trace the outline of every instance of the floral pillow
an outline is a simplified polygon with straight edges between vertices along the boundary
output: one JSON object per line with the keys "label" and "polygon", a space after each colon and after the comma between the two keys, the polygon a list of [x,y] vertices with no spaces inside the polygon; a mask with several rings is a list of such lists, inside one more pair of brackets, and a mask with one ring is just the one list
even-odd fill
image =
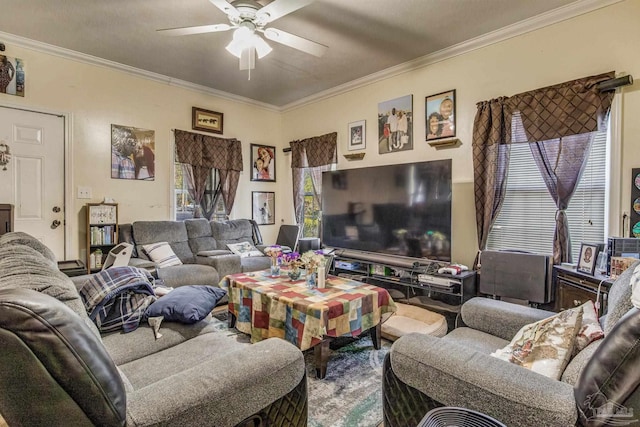
{"label": "floral pillow", "polygon": [[240,256],[242,258],[246,257],[263,256],[264,254],[249,242],[241,242],[239,243],[233,243],[227,244],[228,249],[235,254]]}
{"label": "floral pillow", "polygon": [[592,342],[604,338],[604,333],[600,324],[598,318],[593,301],[588,301],[579,307],[583,308],[582,322],[577,334],[574,350],[574,355],[578,353],[588,346]]}
{"label": "floral pillow", "polygon": [[572,354],[576,339],[576,335],[582,323],[582,306],[574,309],[565,310],[553,316],[525,326],[521,328],[510,343],[505,348],[497,350],[490,355],[515,364],[551,378],[559,380]]}

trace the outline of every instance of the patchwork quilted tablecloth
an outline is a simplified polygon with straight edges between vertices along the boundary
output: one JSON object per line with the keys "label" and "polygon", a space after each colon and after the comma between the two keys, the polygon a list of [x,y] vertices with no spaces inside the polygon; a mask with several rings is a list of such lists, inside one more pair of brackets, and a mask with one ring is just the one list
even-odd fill
{"label": "patchwork quilted tablecloth", "polygon": [[386,289],[335,276],[329,276],[324,289],[308,289],[304,279],[292,282],[285,276],[272,278],[267,270],[251,273],[242,273],[226,276],[220,283],[220,287],[228,290],[229,304],[229,312],[236,317],[236,329],[251,336],[251,341],[255,342],[272,337],[280,337],[305,350],[319,343],[325,336],[336,337],[346,335],[356,336],[379,323],[384,314],[396,312],[396,306]]}

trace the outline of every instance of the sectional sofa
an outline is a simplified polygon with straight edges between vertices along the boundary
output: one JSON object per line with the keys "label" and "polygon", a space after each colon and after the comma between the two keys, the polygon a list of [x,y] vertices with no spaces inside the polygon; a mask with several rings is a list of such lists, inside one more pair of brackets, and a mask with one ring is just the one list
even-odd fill
{"label": "sectional sofa", "polygon": [[[120,226],[120,241],[134,245],[134,253],[128,265],[154,270],[158,278],[162,279],[167,286],[174,287],[195,284],[217,284],[222,277],[229,274],[266,269],[270,267],[270,258],[261,254],[256,256],[244,257],[233,253],[227,245],[235,243],[248,242],[261,251],[264,247],[258,227],[252,220],[244,219],[221,221],[211,221],[201,218],[182,221],[138,221]],[[168,267],[159,267],[148,256],[143,246],[166,241],[182,264]]]}
{"label": "sectional sofa", "polygon": [[145,323],[133,332],[101,335],[88,316],[77,288],[69,278],[59,271],[52,252],[36,239],[21,232],[0,235],[0,387],[0,412],[9,425],[126,426],[214,426],[255,425],[258,420],[264,425],[305,426],[307,421],[307,398],[305,366],[302,352],[290,343],[274,337],[252,345],[238,341],[235,336],[219,331],[210,317],[191,325],[162,322],[162,337],[156,340],[152,330]]}

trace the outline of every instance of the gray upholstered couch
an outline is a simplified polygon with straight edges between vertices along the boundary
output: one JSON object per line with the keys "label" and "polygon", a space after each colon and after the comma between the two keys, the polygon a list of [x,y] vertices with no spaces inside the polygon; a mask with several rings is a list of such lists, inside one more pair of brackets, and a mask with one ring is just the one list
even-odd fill
{"label": "gray upholstered couch", "polygon": [[[255,271],[269,268],[270,258],[263,256],[242,258],[229,250],[227,244],[231,243],[248,242],[260,249],[264,248],[257,226],[251,220],[243,219],[215,222],[201,218],[182,221],[138,221],[120,226],[120,240],[134,245],[135,251],[128,265],[154,270],[158,278],[162,279],[166,285],[173,287],[192,284],[217,284],[225,275],[249,271]],[[159,268],[151,261],[143,249],[144,245],[166,241],[184,265]]]}
{"label": "gray upholstered couch", "polygon": [[25,233],[8,233],[0,237],[0,394],[0,413],[9,425],[72,426],[214,426],[255,425],[253,420],[258,419],[269,425],[305,426],[307,418],[306,376],[303,356],[300,350],[282,339],[269,339],[253,345],[238,341],[233,335],[217,330],[210,318],[191,325],[163,322],[161,329],[162,337],[156,340],[151,329],[146,324],[127,334],[117,333],[102,336],[88,317],[79,293],[69,278],[59,271],[51,250]]}
{"label": "gray upholstered couch", "polygon": [[463,305],[461,313],[465,326],[458,328],[441,338],[416,334],[406,335],[395,342],[385,361],[383,383],[385,427],[416,425],[429,410],[438,406],[451,406],[467,408],[486,413],[509,426],[640,425],[640,310],[633,307],[630,300],[632,276],[635,264],[615,281],[608,295],[608,313],[600,319],[606,338],[591,343],[569,362],[560,380],[555,380],[502,360],[489,356],[492,352],[507,345],[521,327],[554,314],[549,312],[485,298],[473,298]]}

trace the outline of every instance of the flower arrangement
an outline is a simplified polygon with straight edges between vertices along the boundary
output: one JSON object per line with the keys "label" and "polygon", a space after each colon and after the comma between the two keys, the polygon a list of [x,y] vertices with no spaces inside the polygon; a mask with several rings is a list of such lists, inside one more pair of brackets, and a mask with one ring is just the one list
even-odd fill
{"label": "flower arrangement", "polygon": [[273,265],[277,265],[280,260],[281,262],[283,256],[282,251],[282,247],[279,245],[270,245],[272,246],[267,246],[264,250],[265,255],[266,255],[272,258],[272,263]]}
{"label": "flower arrangement", "polygon": [[306,269],[314,271],[319,266],[324,264],[325,260],[324,255],[322,251],[314,251],[310,250],[302,254],[301,258],[300,258]]}
{"label": "flower arrangement", "polygon": [[300,254],[297,252],[289,252],[291,253],[283,254],[282,257],[282,263],[285,265],[291,266],[293,268],[299,268],[303,267],[303,263],[300,258],[301,258]]}

